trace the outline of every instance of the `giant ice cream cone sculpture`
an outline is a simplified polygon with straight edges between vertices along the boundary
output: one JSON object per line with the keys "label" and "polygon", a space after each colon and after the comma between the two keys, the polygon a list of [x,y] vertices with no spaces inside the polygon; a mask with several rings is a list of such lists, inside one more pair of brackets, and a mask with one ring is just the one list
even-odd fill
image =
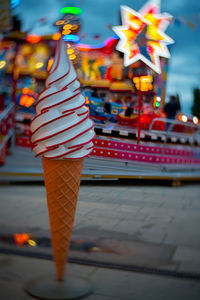
{"label": "giant ice cream cone sculpture", "polygon": [[89,119],[84,97],[80,91],[80,84],[77,79],[75,71],[71,62],[67,57],[64,43],[61,38],[58,42],[54,62],[49,75],[46,81],[46,88],[40,95],[36,107],[36,115],[31,124],[32,137],[31,138],[33,151],[37,157],[41,157],[43,162],[44,177],[47,197],[51,232],[51,236],[58,281],[63,279],[69,246],[78,195],[80,180],[83,164],[83,159],[92,151],[93,147],[92,141],[94,137],[93,122]]}

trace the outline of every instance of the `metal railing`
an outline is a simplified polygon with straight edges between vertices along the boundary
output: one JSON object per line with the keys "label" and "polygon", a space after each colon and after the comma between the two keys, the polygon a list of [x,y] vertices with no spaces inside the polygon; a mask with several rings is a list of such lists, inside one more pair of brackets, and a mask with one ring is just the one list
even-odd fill
{"label": "metal railing", "polygon": [[4,138],[2,142],[0,144],[0,151],[4,148],[9,139],[11,138],[11,149],[13,149],[14,145],[14,141],[15,133],[13,129],[10,129],[8,133]]}
{"label": "metal railing", "polygon": [[[186,122],[188,123],[184,123],[177,120],[168,119],[164,118],[156,118],[154,119],[153,119],[149,127],[149,131],[153,133],[162,133],[163,136],[168,137],[176,137],[177,139],[185,136],[186,137],[193,141],[198,140],[200,141],[200,126],[192,123]],[[167,130],[157,130],[152,128],[155,126],[155,122],[160,122],[164,123],[165,126],[167,123],[170,124]],[[186,129],[187,130],[182,132],[172,131],[174,130],[176,125],[181,126],[181,127]]]}
{"label": "metal railing", "polygon": [[12,110],[14,107],[14,103],[10,103],[4,111],[0,113],[0,124],[4,118],[5,119]]}
{"label": "metal railing", "polygon": [[[11,143],[10,147],[12,151],[13,148],[15,143],[15,132],[14,128],[10,128],[6,134],[0,142],[0,151],[4,148],[9,139],[11,139]],[[13,115],[15,113],[14,111],[15,107],[14,103],[10,103],[4,111],[0,113],[0,126],[2,126],[2,121],[6,119],[11,112],[13,111]]]}

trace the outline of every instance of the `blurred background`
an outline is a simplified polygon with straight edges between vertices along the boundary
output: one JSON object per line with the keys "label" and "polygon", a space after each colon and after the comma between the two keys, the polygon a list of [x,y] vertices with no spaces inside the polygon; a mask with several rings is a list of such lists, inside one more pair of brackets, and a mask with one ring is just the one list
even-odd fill
{"label": "blurred background", "polygon": [[[49,270],[48,260],[52,258],[45,190],[41,160],[32,154],[30,124],[35,115],[35,108],[39,95],[45,87],[45,81],[53,64],[57,40],[63,39],[66,52],[76,71],[89,115],[93,121],[96,134],[93,151],[84,161],[78,204],[72,237],[69,259],[71,273],[80,273],[94,281],[97,291],[90,299],[132,299],[136,296],[140,299],[170,299],[187,299],[199,299],[200,288],[199,197],[200,163],[200,54],[199,50],[200,26],[200,4],[194,0],[175,1],[143,0],[130,1],[52,0],[44,1],[34,0],[1,0],[0,7],[0,228],[0,250],[2,274],[8,274],[0,283],[7,299],[16,297],[7,289],[8,277],[20,298],[25,279],[40,268],[39,258],[43,259],[44,269]],[[19,274],[23,273],[19,282],[9,274]],[[138,290],[131,284],[137,279]],[[121,283],[123,274],[127,280]],[[6,263],[12,256],[12,263]],[[148,292],[143,294],[144,286]],[[110,281],[115,277],[115,283]]]}

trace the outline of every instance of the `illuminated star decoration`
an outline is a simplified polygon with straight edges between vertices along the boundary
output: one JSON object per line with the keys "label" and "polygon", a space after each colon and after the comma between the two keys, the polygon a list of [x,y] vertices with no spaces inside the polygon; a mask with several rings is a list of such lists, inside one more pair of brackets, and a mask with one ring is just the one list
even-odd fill
{"label": "illuminated star decoration", "polygon": [[146,64],[157,73],[161,73],[160,61],[159,57],[169,58],[170,54],[167,46],[174,43],[173,39],[164,33],[171,20],[172,16],[168,14],[164,13],[159,13],[159,6],[152,2],[148,3],[138,12],[126,6],[121,6],[122,25],[113,27],[114,32],[121,38],[116,48],[119,51],[124,53],[124,65],[127,66],[134,63],[139,60],[143,61]]}

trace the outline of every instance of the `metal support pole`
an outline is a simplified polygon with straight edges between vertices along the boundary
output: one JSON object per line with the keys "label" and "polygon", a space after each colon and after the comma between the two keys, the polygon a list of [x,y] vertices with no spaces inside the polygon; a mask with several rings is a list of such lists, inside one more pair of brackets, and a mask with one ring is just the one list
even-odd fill
{"label": "metal support pole", "polygon": [[17,64],[17,58],[19,51],[20,46],[19,43],[16,43],[16,49],[14,58],[13,63],[12,80],[12,101],[16,106],[16,96],[17,82],[19,75],[19,68]]}
{"label": "metal support pole", "polygon": [[[17,92],[16,94],[17,88],[17,83],[19,75],[19,66],[17,64],[17,57],[19,53],[20,45],[20,43],[18,42],[16,42],[16,49],[13,63],[12,80],[12,103],[14,104],[13,113],[15,118],[16,114],[16,110],[17,98]],[[13,133],[11,139],[11,151],[13,151],[16,141],[16,124],[13,129]]]}
{"label": "metal support pole", "polygon": [[140,140],[141,128],[141,124],[140,120],[141,114],[142,102],[142,98],[141,83],[138,90],[138,120],[137,125],[138,129],[137,140],[137,144],[140,144]]}

